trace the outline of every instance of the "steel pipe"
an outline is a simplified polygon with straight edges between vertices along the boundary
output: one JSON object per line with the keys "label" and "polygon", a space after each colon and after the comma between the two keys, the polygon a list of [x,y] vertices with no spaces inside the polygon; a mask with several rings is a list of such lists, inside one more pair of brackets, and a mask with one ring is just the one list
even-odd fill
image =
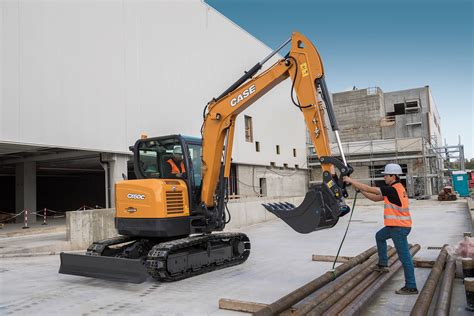
{"label": "steel pipe", "polygon": [[306,284],[265,307],[253,314],[257,316],[272,315],[278,314],[289,308],[306,297],[338,277],[360,263],[365,261],[377,251],[376,246],[373,246],[347,262],[340,265],[333,271],[329,271],[317,278],[311,281]]}
{"label": "steel pipe", "polygon": [[[359,282],[368,274],[372,271],[373,267],[378,259],[378,254],[373,254],[369,259],[353,269],[323,288],[321,290],[314,298],[309,300],[303,305],[296,309],[294,313],[295,316],[306,315],[310,315],[324,312],[326,310],[332,306],[336,301]],[[393,256],[396,252],[394,248],[393,248],[388,251],[388,256]]]}
{"label": "steel pipe", "polygon": [[444,267],[446,260],[447,256],[447,252],[446,245],[444,245],[423,287],[420,293],[410,314],[412,316],[423,316],[427,315],[431,302]]}
{"label": "steel pipe", "polygon": [[[336,315],[348,305],[357,297],[381,275],[379,272],[374,271],[365,278],[349,291],[344,296],[339,299],[326,311],[325,311],[323,315]],[[398,254],[394,254],[390,259],[388,263],[389,267],[393,268],[391,267],[399,260]],[[413,248],[410,244],[410,249]]]}
{"label": "steel pipe", "polygon": [[[359,283],[363,281],[373,270],[373,266],[367,264],[362,271],[361,271],[350,280],[344,284],[338,290],[328,297],[306,315],[317,316],[321,315],[329,309],[340,299],[349,292],[353,288]],[[395,249],[391,249],[388,253],[388,256],[392,257],[396,253]]]}
{"label": "steel pipe", "polygon": [[434,316],[444,316],[442,315],[448,316],[449,314],[452,293],[453,287],[453,283],[455,275],[456,264],[454,259],[452,256],[448,256],[448,258],[440,286],[439,293],[436,304],[434,312]]}
{"label": "steel pipe", "polygon": [[[350,304],[339,313],[340,316],[348,316],[356,314],[370,302],[374,297],[382,286],[402,267],[402,263],[398,260],[390,267],[390,272],[382,275],[369,287],[361,294],[355,298]],[[416,244],[410,249],[410,253],[412,257],[421,249],[420,245]]]}

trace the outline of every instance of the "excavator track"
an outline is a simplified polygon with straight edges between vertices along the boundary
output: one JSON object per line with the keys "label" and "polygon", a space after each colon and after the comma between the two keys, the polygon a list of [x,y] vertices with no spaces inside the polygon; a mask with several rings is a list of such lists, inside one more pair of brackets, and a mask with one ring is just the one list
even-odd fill
{"label": "excavator track", "polygon": [[216,270],[240,264],[244,262],[248,257],[250,253],[250,242],[248,237],[242,233],[217,233],[205,235],[192,236],[155,245],[148,254],[146,265],[149,274],[155,279],[161,281],[175,281]]}
{"label": "excavator track", "polygon": [[132,241],[137,239],[129,236],[118,236],[116,237],[115,237],[95,242],[89,246],[86,252],[86,255],[99,256],[103,255],[104,249],[105,251],[107,247],[123,243]]}

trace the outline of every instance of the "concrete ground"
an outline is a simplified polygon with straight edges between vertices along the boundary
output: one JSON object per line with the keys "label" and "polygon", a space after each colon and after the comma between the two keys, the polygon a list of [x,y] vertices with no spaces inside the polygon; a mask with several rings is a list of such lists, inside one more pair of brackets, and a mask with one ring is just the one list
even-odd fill
{"label": "concrete ground", "polygon": [[[150,279],[142,284],[126,284],[67,275],[58,275],[59,255],[24,257],[0,257],[0,315],[107,315],[232,315],[243,314],[218,309],[218,299],[225,298],[263,303],[270,303],[331,269],[332,263],[310,261],[312,254],[335,255],[346,227],[348,215],[333,228],[304,235],[296,233],[279,220],[254,225],[240,230],[249,235],[252,243],[252,253],[244,264],[173,283],[159,283]],[[414,221],[414,226],[409,238],[410,243],[419,243],[423,248],[414,256],[434,260],[438,255],[440,250],[428,250],[427,247],[439,247],[446,243],[455,244],[462,239],[463,232],[472,230],[465,201],[443,202],[429,201],[411,201]],[[353,256],[375,245],[374,234],[383,225],[382,205],[358,199],[353,219],[340,255]],[[403,274],[401,270],[386,284],[363,315],[392,315],[409,314],[417,296],[399,296],[392,293],[403,285]],[[64,236],[56,233],[17,237],[13,245],[19,249],[28,249],[29,244],[47,238],[46,243],[55,244],[64,240]],[[464,308],[466,304],[462,280],[456,279],[452,298],[451,315],[468,315]],[[416,269],[417,286],[421,289],[431,269]],[[10,243],[14,237],[0,237],[0,249],[3,253],[12,251]]]}

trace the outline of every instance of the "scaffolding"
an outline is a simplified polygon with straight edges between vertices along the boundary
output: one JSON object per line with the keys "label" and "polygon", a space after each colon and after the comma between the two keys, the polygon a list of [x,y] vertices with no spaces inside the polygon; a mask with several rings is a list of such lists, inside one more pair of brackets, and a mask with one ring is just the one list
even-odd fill
{"label": "scaffolding", "polygon": [[[360,180],[370,181],[373,186],[378,181],[384,180],[381,174],[382,165],[392,162],[401,164],[407,173],[402,179],[406,180],[408,194],[412,197],[429,195],[438,193],[446,183],[446,176],[443,171],[446,156],[453,156],[452,146],[439,148],[436,130],[431,136],[431,122],[440,130],[435,116],[430,116],[432,107],[429,99],[423,103],[427,98],[420,93],[419,95],[410,94],[393,102],[393,112],[385,112],[384,116],[380,118],[381,138],[342,143],[342,148],[348,160],[354,167],[363,166],[368,168],[367,179],[361,179],[362,175],[358,175]],[[308,143],[308,167],[316,167],[320,165],[313,146]],[[340,155],[338,146],[331,143],[331,151],[334,156]],[[315,177],[310,179],[310,184],[322,182],[316,172]],[[372,95],[375,90],[368,87],[366,95]]]}
{"label": "scaffolding", "polygon": [[[357,164],[369,167],[369,179],[359,179],[369,181],[373,186],[376,181],[383,180],[377,167],[377,161],[379,165],[394,162],[407,165],[411,162],[414,165],[419,165],[418,161],[422,163],[421,168],[417,167],[415,171],[407,173],[402,179],[406,179],[408,192],[411,197],[433,194],[441,189],[446,181],[443,174],[443,157],[439,153],[439,149],[435,147],[436,141],[422,137],[417,138],[385,139],[361,141],[355,142],[343,143],[342,146],[348,162],[352,164]],[[308,164],[309,167],[315,167],[320,166],[317,156],[312,145],[309,145]],[[337,144],[331,144],[331,151],[335,157],[340,155]],[[319,183],[320,181],[310,179],[310,184]]]}

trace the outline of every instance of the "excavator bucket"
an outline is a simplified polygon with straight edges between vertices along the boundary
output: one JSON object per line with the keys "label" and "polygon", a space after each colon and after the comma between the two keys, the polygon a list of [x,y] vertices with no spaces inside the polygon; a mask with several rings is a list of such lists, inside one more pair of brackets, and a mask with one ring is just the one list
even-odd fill
{"label": "excavator bucket", "polygon": [[143,283],[149,276],[145,266],[143,260],[139,259],[129,259],[116,257],[98,256],[79,254],[73,254],[60,252],[60,257],[61,263],[59,273],[103,279],[107,280],[134,283]]}
{"label": "excavator bucket", "polygon": [[266,209],[287,223],[292,228],[299,233],[306,234],[314,231],[333,227],[338,221],[339,217],[348,212],[348,207],[334,196],[328,188],[324,185],[318,185],[313,187],[307,192],[301,205],[297,207],[290,203],[276,203],[262,204]]}

